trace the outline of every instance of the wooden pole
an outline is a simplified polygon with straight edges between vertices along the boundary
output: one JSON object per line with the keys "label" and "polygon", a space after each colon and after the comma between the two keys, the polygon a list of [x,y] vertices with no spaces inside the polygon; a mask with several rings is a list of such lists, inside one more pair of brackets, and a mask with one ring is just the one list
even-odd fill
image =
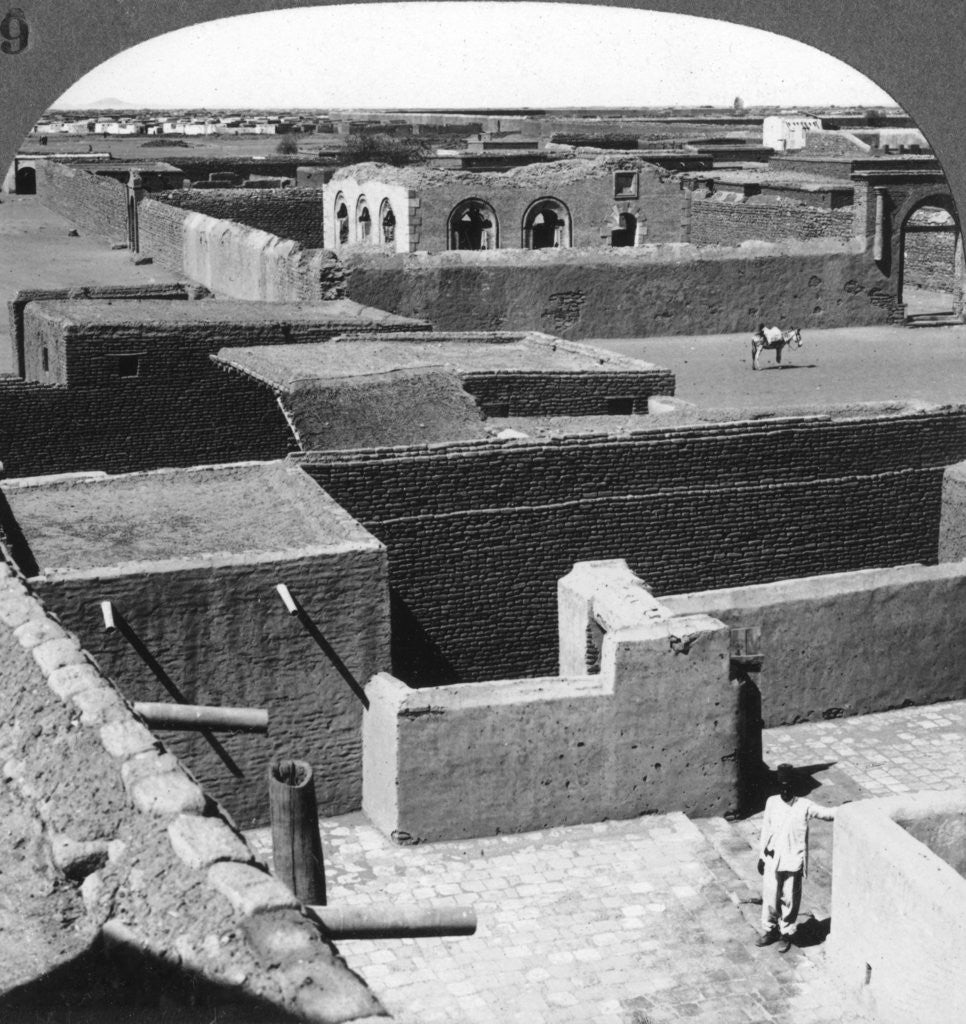
{"label": "wooden pole", "polygon": [[134,702],[134,712],[144,718],[149,727],[182,730],[197,730],[208,729],[225,731],[267,733],[270,715],[266,709],[259,709],[180,704],[165,702]]}
{"label": "wooden pole", "polygon": [[293,892],[302,903],[324,905],[326,901],[324,869],[318,821],[318,813],[312,768],[306,761],[282,760],[271,763],[269,770],[270,813],[275,873]]}
{"label": "wooden pole", "polygon": [[354,907],[310,906],[309,909],[334,939],[353,939],[402,938],[474,935],[477,925],[476,913],[472,908],[449,906],[435,908],[431,906],[385,904]]}

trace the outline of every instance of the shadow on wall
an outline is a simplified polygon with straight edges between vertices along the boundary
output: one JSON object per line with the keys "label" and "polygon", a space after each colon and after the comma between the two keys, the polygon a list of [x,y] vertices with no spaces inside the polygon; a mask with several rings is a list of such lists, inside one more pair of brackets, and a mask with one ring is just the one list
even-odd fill
{"label": "shadow on wall", "polygon": [[413,687],[432,686],[445,682],[458,679],[457,669],[446,655],[441,647],[420,623],[419,618],[396,590],[391,588],[390,599],[392,631],[391,636],[391,656],[394,673]]}

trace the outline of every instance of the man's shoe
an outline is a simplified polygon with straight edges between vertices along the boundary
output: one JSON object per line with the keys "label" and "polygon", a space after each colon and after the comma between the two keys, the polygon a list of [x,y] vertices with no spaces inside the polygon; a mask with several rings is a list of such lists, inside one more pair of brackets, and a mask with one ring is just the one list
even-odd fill
{"label": "man's shoe", "polygon": [[778,949],[778,953],[783,954],[788,952],[792,944],[792,940],[791,936],[783,935],[777,949]]}
{"label": "man's shoe", "polygon": [[760,935],[759,936],[756,941],[756,946],[761,947],[769,945],[778,939],[778,933],[773,930]]}

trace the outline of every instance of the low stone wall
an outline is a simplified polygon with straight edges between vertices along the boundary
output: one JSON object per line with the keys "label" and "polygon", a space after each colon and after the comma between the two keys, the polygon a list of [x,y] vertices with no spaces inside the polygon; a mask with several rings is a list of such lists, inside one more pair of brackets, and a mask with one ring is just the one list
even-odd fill
{"label": "low stone wall", "polygon": [[295,240],[306,248],[322,248],[324,210],[321,187],[315,188],[299,188],[245,189],[238,188],[190,189],[156,194],[154,198],[168,205],[245,225],[283,238]]}
{"label": "low stone wall", "polygon": [[416,690],[388,674],[377,675],[366,688],[371,705],[363,721],[363,807],[372,822],[399,843],[517,832],[676,810],[703,817],[737,812],[741,758],[738,686],[729,680],[729,632],[723,624],[707,616],[674,617],[668,614],[621,562],[580,565],[561,582],[562,638],[586,635],[588,605],[604,628],[600,674],[565,675],[551,678],[517,679]]}
{"label": "low stone wall", "polygon": [[966,789],[942,793],[918,793],[862,802],[838,808],[835,820],[831,915],[832,929],[827,944],[829,967],[841,977],[858,1006],[879,1024],[960,1024],[966,1017],[966,878],[907,830],[926,818],[962,818],[966,813]]}
{"label": "low stone wall", "polygon": [[112,178],[99,176],[86,167],[75,166],[51,160],[40,160],[36,166],[37,195],[40,201],[47,207],[65,218],[86,233],[105,238],[112,242],[128,242],[127,187]]}
{"label": "low stone wall", "polygon": [[784,323],[810,329],[892,322],[902,317],[889,281],[858,245],[827,240],[781,244],[747,243],[734,249],[673,245],[633,249],[452,252],[429,255],[379,255],[354,248],[343,255],[347,295],[363,303],[430,320],[440,330],[539,330],[566,338],[617,337],[738,332],[748,330],[773,311],[779,295]]}
{"label": "low stone wall", "polygon": [[335,255],[327,250],[304,248],[299,242],[240,224],[177,208],[146,198],[139,206],[139,235],[141,251],[155,258],[168,269],[207,287],[220,297],[279,302],[319,302],[342,297],[345,293],[343,269]]}
{"label": "low stone wall", "polygon": [[[287,1014],[326,1024],[385,1014],[376,998],[349,968],[285,886],[266,871],[218,806],[141,722],[70,632],[63,629],[4,563],[0,565],[0,683],[5,711],[0,727],[0,751],[4,786],[33,818],[43,839],[37,852],[53,886],[80,889],[84,914],[68,926],[91,940],[93,952],[84,967],[85,1010],[110,1015],[140,1014],[162,1004],[193,1024],[204,1024],[222,1011],[242,1019],[276,1020]],[[19,1020],[18,1012],[34,1013],[38,1004],[18,1007],[0,997],[0,1016]],[[49,976],[36,979],[50,1001],[58,998]],[[138,984],[123,988],[123,977],[136,976]],[[62,920],[51,917],[50,929],[67,927]],[[125,972],[111,974],[116,962],[125,964]],[[50,1016],[77,1011],[70,1004]]]}
{"label": "low stone wall", "polygon": [[927,567],[916,565],[781,581],[769,584],[661,597],[663,604],[676,614],[708,614],[733,627],[760,626],[762,667],[752,674],[760,690],[762,715],[766,727],[882,711],[908,705],[966,699],[966,679],[961,671],[966,658],[966,637],[958,626],[966,617],[966,562]]}

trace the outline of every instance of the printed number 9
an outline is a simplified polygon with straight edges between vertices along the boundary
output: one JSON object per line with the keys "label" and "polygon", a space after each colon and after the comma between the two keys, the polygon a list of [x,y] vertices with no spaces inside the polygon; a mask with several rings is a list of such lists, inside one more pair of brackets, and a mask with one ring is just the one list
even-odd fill
{"label": "printed number 9", "polygon": [[27,48],[29,33],[29,29],[22,9],[15,8],[8,11],[0,23],[0,36],[3,40],[0,44],[0,50],[6,54],[18,54]]}

